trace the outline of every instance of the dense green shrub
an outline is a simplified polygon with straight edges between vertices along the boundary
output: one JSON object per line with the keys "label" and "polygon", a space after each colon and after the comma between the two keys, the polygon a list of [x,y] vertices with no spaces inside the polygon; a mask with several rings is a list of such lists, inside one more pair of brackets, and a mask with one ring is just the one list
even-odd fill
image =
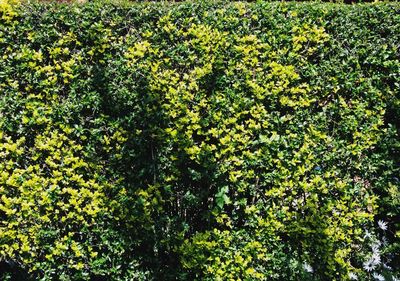
{"label": "dense green shrub", "polygon": [[400,227],[399,169],[400,91],[400,8],[399,4],[341,5],[328,4],[228,3],[139,4],[125,5],[94,3],[79,5],[43,4],[14,4],[2,1],[0,6],[0,260],[4,266],[2,278],[44,280],[333,280],[394,278],[399,275]]}

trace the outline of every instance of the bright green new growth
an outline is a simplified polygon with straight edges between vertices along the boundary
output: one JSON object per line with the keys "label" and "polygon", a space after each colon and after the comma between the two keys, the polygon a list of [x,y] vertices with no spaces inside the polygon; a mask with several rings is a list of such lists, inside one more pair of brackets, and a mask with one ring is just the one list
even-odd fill
{"label": "bright green new growth", "polygon": [[[1,6],[0,40],[0,260],[8,268],[3,277],[49,280],[150,280],[348,280],[356,275],[361,280],[373,280],[379,273],[390,279],[398,273],[399,261],[399,180],[396,176],[399,169],[399,35],[395,30],[400,27],[398,4],[346,6],[334,5],[243,3],[186,3],[177,5],[145,4],[125,7],[95,3],[76,6],[42,4],[14,6],[5,1]],[[388,244],[376,246],[384,236]]]}

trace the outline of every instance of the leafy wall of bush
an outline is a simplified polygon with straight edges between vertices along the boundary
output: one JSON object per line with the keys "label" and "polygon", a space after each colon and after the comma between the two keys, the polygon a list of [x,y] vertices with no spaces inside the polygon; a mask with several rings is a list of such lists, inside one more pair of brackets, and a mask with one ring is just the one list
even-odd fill
{"label": "leafy wall of bush", "polygon": [[399,170],[400,88],[400,8],[399,4],[337,5],[258,3],[206,3],[113,5],[94,2],[82,5],[38,4],[17,4],[3,1],[0,5],[0,257],[3,279],[70,280],[333,280],[399,278],[400,224]]}

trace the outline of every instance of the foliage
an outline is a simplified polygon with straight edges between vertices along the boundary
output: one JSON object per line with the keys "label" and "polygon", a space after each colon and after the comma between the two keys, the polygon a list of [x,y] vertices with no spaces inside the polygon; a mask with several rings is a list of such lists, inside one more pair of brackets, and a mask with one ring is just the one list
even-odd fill
{"label": "foliage", "polygon": [[278,3],[200,3],[119,5],[97,2],[80,5],[50,4],[15,4],[3,1],[0,6],[0,159],[0,260],[9,268],[2,277],[16,278],[16,269],[34,280],[150,280],[337,280],[387,278],[392,281],[399,274],[400,222],[399,182],[400,74],[399,47],[400,9],[398,4],[345,5]]}

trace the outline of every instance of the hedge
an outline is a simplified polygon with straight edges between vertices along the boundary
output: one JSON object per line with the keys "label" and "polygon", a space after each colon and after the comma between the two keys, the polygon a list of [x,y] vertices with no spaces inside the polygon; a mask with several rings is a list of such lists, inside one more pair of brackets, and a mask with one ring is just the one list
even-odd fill
{"label": "hedge", "polygon": [[8,280],[398,280],[400,264],[400,140],[400,7],[398,3],[350,5],[303,3],[276,3],[206,2],[122,4],[95,2],[78,5],[34,3],[20,4],[2,0],[0,12],[0,277]]}

